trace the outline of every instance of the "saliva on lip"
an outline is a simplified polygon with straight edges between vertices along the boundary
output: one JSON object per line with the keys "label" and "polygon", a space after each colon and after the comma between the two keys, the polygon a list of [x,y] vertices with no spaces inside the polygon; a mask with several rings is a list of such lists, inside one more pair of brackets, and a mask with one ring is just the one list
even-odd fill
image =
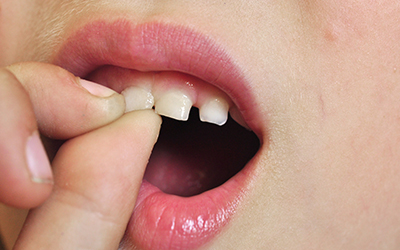
{"label": "saliva on lip", "polygon": [[[231,100],[222,91],[211,85],[187,84],[175,85],[166,87],[155,84],[150,84],[147,82],[142,84],[138,83],[123,90],[121,94],[125,97],[126,103],[126,112],[138,110],[151,109],[154,107],[156,113],[170,118],[182,121],[187,121],[192,106],[199,108],[200,117],[200,121],[216,124],[220,126],[224,125],[228,118],[228,113],[231,108],[236,109]],[[243,126],[247,127],[242,118],[235,115],[234,119]]]}

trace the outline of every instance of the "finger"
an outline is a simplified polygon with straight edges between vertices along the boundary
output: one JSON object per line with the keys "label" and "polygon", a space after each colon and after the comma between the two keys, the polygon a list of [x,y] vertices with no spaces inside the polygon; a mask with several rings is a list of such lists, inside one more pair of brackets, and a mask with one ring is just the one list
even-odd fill
{"label": "finger", "polygon": [[108,89],[92,83],[79,81],[75,76],[60,68],[52,65],[40,63],[23,63],[0,70],[0,112],[2,116],[0,127],[0,202],[20,208],[30,208],[39,205],[47,198],[51,191],[52,176],[50,167],[37,131],[37,121],[42,132],[51,137],[62,139],[73,137],[104,125],[120,117],[124,111],[124,100],[122,96]]}
{"label": "finger", "polygon": [[0,120],[0,202],[4,203],[8,205],[23,208],[28,208],[36,206],[43,202],[47,198],[51,191],[52,187],[52,175],[50,165],[40,140],[36,125],[36,119],[33,112],[33,108],[26,92],[12,73],[4,69],[0,69],[0,114],[3,116]]}
{"label": "finger", "polygon": [[117,249],[133,210],[146,165],[160,128],[161,119],[151,111],[138,111],[125,115],[114,123],[69,141],[63,146],[54,161],[55,173],[55,186],[54,191],[48,200],[39,208],[31,212],[16,244],[16,249]]}
{"label": "finger", "polygon": [[71,138],[107,124],[119,118],[125,112],[125,102],[123,96],[104,86],[78,78],[62,68],[48,64],[33,62],[27,62],[14,65],[7,67],[16,77],[27,91],[30,97],[37,120],[40,131],[45,135],[52,138],[63,139]]}

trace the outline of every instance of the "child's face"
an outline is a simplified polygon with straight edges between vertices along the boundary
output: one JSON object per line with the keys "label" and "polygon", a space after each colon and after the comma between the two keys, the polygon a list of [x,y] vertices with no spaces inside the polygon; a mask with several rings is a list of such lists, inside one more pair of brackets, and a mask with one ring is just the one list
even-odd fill
{"label": "child's face", "polygon": [[[230,190],[229,202],[239,200],[229,222],[212,229],[221,233],[210,238],[205,246],[214,249],[374,249],[399,247],[400,202],[400,6],[397,1],[354,1],[350,0],[280,1],[146,1],[72,0],[56,1],[0,0],[0,66],[23,61],[41,61],[58,64],[83,77],[100,66],[108,64],[148,71],[183,71],[211,82],[215,80],[244,111],[248,124],[256,133],[261,143],[258,152],[249,165],[240,173],[242,183]],[[106,73],[99,71],[91,77],[99,82],[106,78]],[[143,39],[143,50],[148,49],[149,58],[138,48],[137,39]],[[226,148],[220,147],[211,151],[218,158]],[[114,87],[120,91],[129,83],[122,83]],[[106,56],[99,56],[103,47],[108,47]],[[111,79],[117,82],[119,76],[114,70]],[[247,150],[227,154],[227,159]],[[136,57],[126,50],[131,49],[141,55]],[[1,230],[7,231],[8,226],[0,224]],[[239,137],[237,132],[228,138]],[[159,56],[168,61],[159,62]],[[209,155],[200,155],[200,161]],[[158,42],[162,48],[157,52]]]}

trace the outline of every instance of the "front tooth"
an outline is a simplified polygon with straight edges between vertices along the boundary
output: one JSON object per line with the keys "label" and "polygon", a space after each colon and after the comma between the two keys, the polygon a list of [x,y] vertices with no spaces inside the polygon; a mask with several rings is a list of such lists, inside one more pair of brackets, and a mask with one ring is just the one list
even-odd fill
{"label": "front tooth", "polygon": [[135,86],[131,86],[133,87],[129,87],[123,91],[122,92],[121,94],[125,97],[126,107],[125,112],[135,111],[136,110],[151,109],[154,105],[154,98],[150,91],[147,90],[143,88]]}
{"label": "front tooth", "polygon": [[221,98],[214,98],[208,101],[200,107],[200,120],[204,122],[207,122],[216,124],[221,126],[225,124],[228,118],[228,114],[229,106],[228,102],[225,99]]}
{"label": "front tooth", "polygon": [[188,120],[189,114],[193,103],[192,102],[188,95],[183,92],[179,90],[173,90],[164,94],[156,101],[155,106],[155,112],[161,115],[172,118],[177,120],[186,121]]}

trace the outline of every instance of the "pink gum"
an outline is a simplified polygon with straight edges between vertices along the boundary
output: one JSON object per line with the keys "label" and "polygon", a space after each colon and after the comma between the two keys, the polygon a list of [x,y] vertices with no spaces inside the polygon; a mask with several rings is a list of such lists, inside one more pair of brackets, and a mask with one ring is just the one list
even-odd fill
{"label": "pink gum", "polygon": [[143,72],[111,66],[106,66],[97,70],[88,76],[90,80],[106,86],[120,93],[125,89],[132,86],[136,86],[141,87],[150,91],[154,97],[155,102],[167,92],[173,90],[179,90],[189,97],[193,103],[194,106],[199,108],[207,102],[213,99],[217,98],[226,100],[231,108],[233,104],[230,98],[223,92],[216,87],[200,79],[183,73],[166,71],[154,72]]}

